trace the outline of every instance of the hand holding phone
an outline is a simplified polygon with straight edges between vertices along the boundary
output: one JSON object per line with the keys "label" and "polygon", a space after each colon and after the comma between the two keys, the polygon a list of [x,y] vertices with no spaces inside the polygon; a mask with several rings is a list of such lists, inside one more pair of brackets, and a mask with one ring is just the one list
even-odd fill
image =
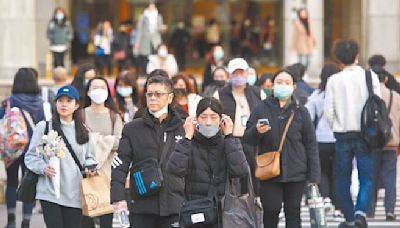
{"label": "hand holding phone", "polygon": [[265,133],[271,129],[269,121],[267,118],[262,118],[264,119],[259,119],[256,126],[257,131],[261,134]]}
{"label": "hand holding phone", "polygon": [[262,125],[270,125],[269,120],[266,118],[262,118],[264,119],[258,119],[258,123]]}

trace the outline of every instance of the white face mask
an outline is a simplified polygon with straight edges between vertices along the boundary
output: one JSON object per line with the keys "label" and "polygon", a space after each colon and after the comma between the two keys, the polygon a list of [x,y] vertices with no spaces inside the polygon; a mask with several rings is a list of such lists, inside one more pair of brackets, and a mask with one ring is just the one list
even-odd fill
{"label": "white face mask", "polygon": [[166,106],[161,109],[161,110],[154,112],[150,110],[149,109],[149,113],[153,115],[155,118],[159,118],[164,114],[168,113],[168,105],[166,105]]}
{"label": "white face mask", "polygon": [[117,93],[123,97],[127,97],[131,95],[133,91],[133,88],[131,87],[119,87],[118,85],[117,89]]}
{"label": "white face mask", "polygon": [[163,58],[166,58],[168,55],[168,51],[165,49],[161,49],[158,51],[158,55]]}
{"label": "white face mask", "polygon": [[103,89],[93,89],[95,90],[91,90],[88,95],[94,103],[99,104],[101,104],[105,102],[108,97],[108,93],[107,90]]}

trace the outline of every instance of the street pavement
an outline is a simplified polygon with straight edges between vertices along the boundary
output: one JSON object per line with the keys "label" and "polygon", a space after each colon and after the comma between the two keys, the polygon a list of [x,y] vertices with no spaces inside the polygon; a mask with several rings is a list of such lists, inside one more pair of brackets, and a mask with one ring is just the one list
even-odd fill
{"label": "street pavement", "polygon": [[[375,218],[371,219],[368,219],[369,227],[384,228],[400,227],[400,163],[400,158],[398,161],[397,182],[397,199],[395,211],[397,215],[397,220],[392,222],[387,222],[385,219],[385,213],[383,203],[383,189],[379,194]],[[37,212],[36,208],[32,217],[31,223],[31,227],[36,228],[44,228],[45,226],[43,219],[43,215]],[[311,227],[310,224],[309,209],[302,203],[301,213],[302,223],[302,227],[306,228]],[[5,204],[0,204],[0,228],[2,228],[6,225],[7,221],[7,213]],[[339,222],[333,219],[332,214],[328,213],[327,218],[328,226],[329,228],[338,226]],[[17,227],[19,227],[21,222],[22,204],[18,202],[17,207]],[[284,218],[280,219],[279,227],[285,227]],[[120,228],[116,219],[114,219],[114,228]]]}

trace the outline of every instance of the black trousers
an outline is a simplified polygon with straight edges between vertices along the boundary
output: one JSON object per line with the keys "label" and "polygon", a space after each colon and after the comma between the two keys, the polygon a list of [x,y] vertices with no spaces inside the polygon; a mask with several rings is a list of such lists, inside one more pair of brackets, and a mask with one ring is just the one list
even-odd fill
{"label": "black trousers", "polygon": [[178,215],[164,216],[155,215],[149,214],[133,214],[132,219],[131,227],[138,228],[168,228],[179,227],[177,226],[172,226],[174,225],[178,225],[179,217]]}
{"label": "black trousers", "polygon": [[[100,220],[100,228],[112,228],[113,220],[113,215],[112,213],[110,214],[103,215],[98,217]],[[82,227],[87,228],[95,228],[95,226],[93,218],[85,216],[83,216],[82,221]]]}
{"label": "black trousers", "polygon": [[54,68],[58,67],[59,66],[64,67],[64,58],[65,52],[52,52],[53,54],[53,64]]}
{"label": "black trousers", "polygon": [[81,227],[81,223],[82,213],[81,209],[76,208],[72,208],[61,206],[57,204],[45,201],[41,201],[41,204],[43,212],[44,220],[46,224],[47,228],[79,228]]}
{"label": "black trousers", "polygon": [[[256,159],[257,149],[256,147],[249,144],[243,142],[242,138],[239,138],[241,141],[244,153],[250,169],[252,182],[253,184],[253,189],[256,196],[259,196],[259,180],[255,177]],[[248,177],[241,178],[241,191],[243,194],[248,192],[248,179]]]}
{"label": "black trousers", "polygon": [[336,159],[336,152],[334,143],[319,143],[319,153],[321,168],[321,181],[319,185],[319,189],[322,197],[329,197],[336,209],[340,209],[336,197]]}
{"label": "black trousers", "polygon": [[263,218],[264,228],[274,228],[278,227],[279,218],[279,214],[283,204],[285,214],[286,222],[286,228],[301,228],[301,219],[300,217],[301,201],[305,184],[305,181],[298,182],[280,183],[278,182],[264,181],[260,183],[260,192],[259,190],[262,206],[263,204]]}

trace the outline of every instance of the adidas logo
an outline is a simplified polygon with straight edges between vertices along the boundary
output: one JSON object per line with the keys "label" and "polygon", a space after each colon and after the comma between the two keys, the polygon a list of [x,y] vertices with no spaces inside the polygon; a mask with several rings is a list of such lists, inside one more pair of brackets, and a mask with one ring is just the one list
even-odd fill
{"label": "adidas logo", "polygon": [[154,181],[153,180],[150,184],[150,189],[153,189],[157,187],[159,185]]}

